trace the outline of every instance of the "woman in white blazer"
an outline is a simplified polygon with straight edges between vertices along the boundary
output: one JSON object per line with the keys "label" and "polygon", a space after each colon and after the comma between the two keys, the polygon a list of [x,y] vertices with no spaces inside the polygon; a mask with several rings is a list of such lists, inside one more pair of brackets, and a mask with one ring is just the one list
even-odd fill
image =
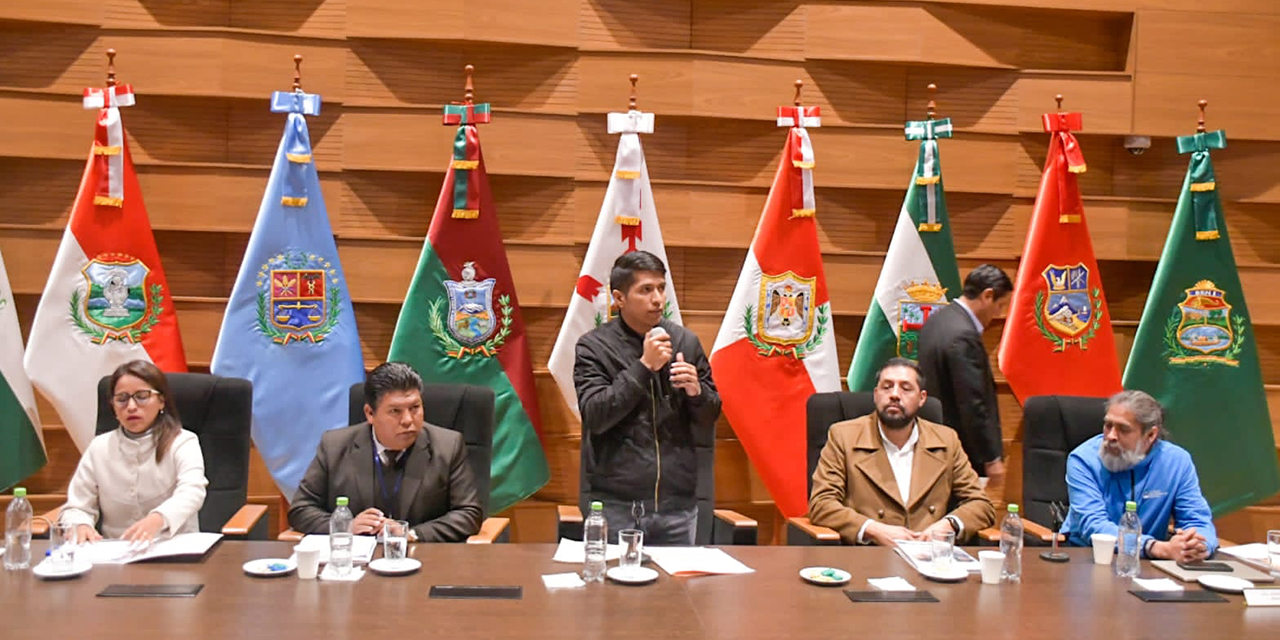
{"label": "woman in white blazer", "polygon": [[183,429],[164,373],[149,361],[135,360],[119,366],[110,377],[111,403],[120,426],[112,431],[96,436],[84,452],[68,488],[68,499],[61,512],[61,520],[76,525],[77,541],[96,541],[104,536],[142,543],[149,542],[159,536],[198,531],[198,510],[205,500],[207,482],[201,449],[196,435]]}

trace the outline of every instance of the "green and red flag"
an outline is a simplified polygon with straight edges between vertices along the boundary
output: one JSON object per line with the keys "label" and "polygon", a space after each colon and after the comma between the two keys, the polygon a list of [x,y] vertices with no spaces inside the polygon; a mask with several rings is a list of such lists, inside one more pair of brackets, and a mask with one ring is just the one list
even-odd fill
{"label": "green and red flag", "polygon": [[419,262],[394,331],[388,360],[410,363],[428,383],[468,383],[492,388],[496,397],[491,469],[490,512],[502,511],[538,491],[549,479],[549,468],[539,439],[540,419],[526,332],[502,239],[496,209],[489,186],[476,125],[490,121],[489,104],[475,104],[468,102],[444,106],[444,124],[457,126],[452,156]]}
{"label": "green and red flag", "polygon": [[1074,132],[1082,127],[1082,114],[1058,112],[1042,115],[1044,130],[1051,135],[1049,148],[1016,278],[1013,295],[998,352],[999,366],[1019,402],[1036,395],[1107,396],[1121,389],[1119,365],[1108,308],[1085,217],[1077,177],[1087,168]]}
{"label": "green and red flag", "polygon": [[1176,138],[1179,153],[1192,156],[1124,375],[1124,388],[1146,390],[1166,408],[1165,424],[1172,438],[1193,455],[1203,492],[1215,516],[1253,504],[1280,491],[1280,470],[1260,365],[1256,339],[1231,246],[1210,155],[1211,150],[1226,148],[1225,133],[1221,130]]}

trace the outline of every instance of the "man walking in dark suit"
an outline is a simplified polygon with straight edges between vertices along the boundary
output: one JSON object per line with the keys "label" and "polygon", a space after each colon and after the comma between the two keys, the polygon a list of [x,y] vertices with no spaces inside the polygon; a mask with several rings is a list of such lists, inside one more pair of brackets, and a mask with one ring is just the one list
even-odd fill
{"label": "man walking in dark suit", "polygon": [[347,496],[353,513],[352,532],[358,535],[378,534],[387,520],[405,520],[410,524],[409,540],[416,542],[460,542],[479,531],[484,514],[461,434],[424,422],[421,378],[407,363],[384,363],[369,373],[364,389],[366,422],[324,433],[316,455],[304,476],[289,508],[289,525],[302,533],[328,533],[330,516],[337,497]]}
{"label": "man walking in dark suit", "polygon": [[990,360],[981,335],[993,318],[1006,313],[1010,302],[1013,285],[1007,274],[994,265],[984,264],[972,270],[964,281],[962,296],[928,318],[919,334],[919,363],[926,380],[928,395],[938,398],[942,404],[944,423],[957,431],[963,448],[973,468],[990,481],[992,494],[1002,487],[1005,471],[997,396]]}

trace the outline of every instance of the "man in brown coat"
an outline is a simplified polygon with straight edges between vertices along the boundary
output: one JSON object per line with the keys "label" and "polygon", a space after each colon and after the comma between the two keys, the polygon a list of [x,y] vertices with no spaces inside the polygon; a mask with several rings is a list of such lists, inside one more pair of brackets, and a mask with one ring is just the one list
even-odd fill
{"label": "man in brown coat", "polygon": [[954,530],[959,541],[995,523],[995,510],[986,496],[954,429],[915,417],[926,398],[923,375],[914,361],[894,357],[880,369],[873,394],[877,413],[833,424],[815,471],[809,503],[809,519],[815,524],[836,530],[845,544],[890,544],[897,539],[923,540],[935,529]]}

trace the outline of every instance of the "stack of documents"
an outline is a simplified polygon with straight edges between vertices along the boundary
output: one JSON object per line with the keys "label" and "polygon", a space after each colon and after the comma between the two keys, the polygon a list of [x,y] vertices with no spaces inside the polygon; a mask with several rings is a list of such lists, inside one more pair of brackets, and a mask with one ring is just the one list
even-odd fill
{"label": "stack of documents", "polygon": [[77,559],[87,560],[94,564],[123,564],[166,557],[203,556],[223,537],[221,533],[192,532],[178,535],[142,546],[129,541],[117,539],[106,539],[81,545],[76,550]]}
{"label": "stack of documents", "polygon": [[[933,557],[932,543],[928,541],[904,540],[897,540],[895,551],[918,571],[927,572],[932,569],[931,565]],[[970,572],[980,572],[982,566],[975,558],[960,547],[953,547],[953,562],[955,566]]]}

